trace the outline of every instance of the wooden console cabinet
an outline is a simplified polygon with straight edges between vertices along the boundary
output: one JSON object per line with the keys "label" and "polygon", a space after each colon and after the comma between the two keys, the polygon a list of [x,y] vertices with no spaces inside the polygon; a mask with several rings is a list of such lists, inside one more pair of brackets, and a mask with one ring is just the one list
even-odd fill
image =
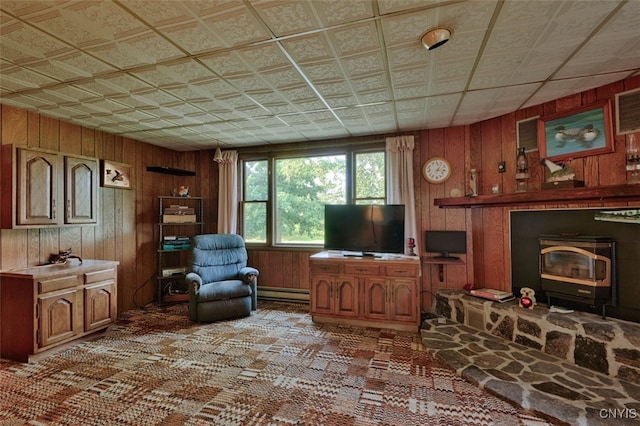
{"label": "wooden console cabinet", "polygon": [[27,362],[35,355],[103,329],[117,320],[117,261],[86,260],[82,263],[75,259],[71,259],[65,264],[53,264],[0,272],[0,357],[23,362]]}
{"label": "wooden console cabinet", "polygon": [[418,257],[400,256],[388,256],[380,258],[356,257],[345,257],[327,251],[310,256],[310,271],[311,289],[310,294],[311,314],[314,321],[321,322],[348,323],[356,325],[417,331],[420,325],[419,288],[420,264]]}

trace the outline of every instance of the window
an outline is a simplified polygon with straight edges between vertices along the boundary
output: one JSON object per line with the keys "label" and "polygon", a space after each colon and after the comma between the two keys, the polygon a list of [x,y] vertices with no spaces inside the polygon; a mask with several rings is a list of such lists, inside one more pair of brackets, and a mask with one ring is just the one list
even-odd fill
{"label": "window", "polygon": [[246,244],[258,244],[278,246],[321,246],[324,241],[324,205],[353,203],[362,204],[385,204],[385,151],[344,151],[343,152],[321,153],[293,156],[276,156],[268,158],[243,161],[242,229]]}

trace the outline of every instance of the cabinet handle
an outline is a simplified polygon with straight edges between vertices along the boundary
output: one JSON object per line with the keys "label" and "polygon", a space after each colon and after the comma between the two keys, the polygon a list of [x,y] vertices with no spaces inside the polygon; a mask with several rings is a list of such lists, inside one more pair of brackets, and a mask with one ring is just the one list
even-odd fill
{"label": "cabinet handle", "polygon": [[53,208],[52,214],[52,218],[55,219],[56,217],[56,200],[55,197],[52,201],[52,210]]}

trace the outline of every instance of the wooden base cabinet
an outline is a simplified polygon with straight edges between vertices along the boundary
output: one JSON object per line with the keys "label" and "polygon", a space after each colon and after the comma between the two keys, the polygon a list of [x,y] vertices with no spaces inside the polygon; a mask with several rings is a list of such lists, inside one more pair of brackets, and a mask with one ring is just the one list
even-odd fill
{"label": "wooden base cabinet", "polygon": [[351,258],[327,252],[321,252],[310,257],[311,290],[310,294],[311,312],[313,320],[318,322],[347,323],[356,325],[382,327],[404,330],[418,330],[420,325],[419,299],[418,288],[420,272],[420,263],[418,257],[396,256],[377,258]]}
{"label": "wooden base cabinet", "polygon": [[75,260],[69,260],[65,265],[46,265],[0,272],[0,357],[27,363],[35,354],[41,354],[58,346],[106,328],[117,320],[117,261],[85,260],[82,264]]}

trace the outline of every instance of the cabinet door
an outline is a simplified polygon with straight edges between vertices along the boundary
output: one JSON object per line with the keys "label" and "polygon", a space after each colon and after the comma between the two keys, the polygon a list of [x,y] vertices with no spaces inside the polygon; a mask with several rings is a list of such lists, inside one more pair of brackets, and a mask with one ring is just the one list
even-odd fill
{"label": "cabinet door", "polygon": [[38,347],[42,348],[61,341],[71,338],[80,332],[78,317],[79,302],[80,298],[76,289],[71,289],[67,291],[53,293],[50,295],[44,294],[38,298],[38,309],[37,313],[38,317]]}
{"label": "cabinet door", "polygon": [[57,210],[59,163],[59,158],[56,154],[21,148],[17,148],[17,161],[16,194],[17,200],[16,225],[54,225],[58,223]]}
{"label": "cabinet door", "polygon": [[115,321],[117,316],[116,307],[116,287],[114,281],[107,281],[100,283],[85,287],[84,292],[84,331],[91,331],[109,324]]}
{"label": "cabinet door", "polygon": [[333,287],[333,277],[325,275],[312,275],[311,290],[311,314],[331,314],[334,310]]}
{"label": "cabinet door", "polygon": [[93,159],[65,156],[65,180],[64,184],[65,192],[65,223],[72,224],[84,224],[97,223],[97,202],[98,180],[98,165],[97,160]]}
{"label": "cabinet door", "polygon": [[358,302],[358,279],[355,277],[347,277],[341,276],[336,278],[335,289],[335,314],[345,317],[357,317],[359,313],[358,310],[359,305]]}
{"label": "cabinet door", "polygon": [[390,300],[390,319],[395,321],[416,322],[418,320],[416,288],[416,281],[409,279],[395,279],[390,282],[391,295]]}
{"label": "cabinet door", "polygon": [[367,278],[365,282],[364,291],[364,312],[363,314],[365,318],[380,320],[385,320],[389,318],[388,285],[387,281],[383,278],[379,278]]}

